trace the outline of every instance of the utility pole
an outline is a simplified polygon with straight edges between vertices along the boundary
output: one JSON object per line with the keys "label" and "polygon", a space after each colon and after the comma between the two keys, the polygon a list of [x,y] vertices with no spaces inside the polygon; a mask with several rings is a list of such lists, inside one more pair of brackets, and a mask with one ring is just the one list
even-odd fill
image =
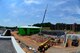
{"label": "utility pole", "polygon": [[48,6],[48,4],[45,9],[42,21],[40,31],[40,35],[43,33],[41,33],[43,25],[42,27],[42,25],[44,22],[47,10]]}

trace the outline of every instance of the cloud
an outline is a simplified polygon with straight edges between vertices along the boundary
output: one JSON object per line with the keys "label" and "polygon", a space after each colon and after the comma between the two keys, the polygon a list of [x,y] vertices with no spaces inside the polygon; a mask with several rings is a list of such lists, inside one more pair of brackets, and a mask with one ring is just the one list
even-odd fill
{"label": "cloud", "polygon": [[78,5],[76,8],[76,13],[79,14],[80,14],[80,7]]}
{"label": "cloud", "polygon": [[54,2],[54,6],[58,6],[66,3],[70,0],[66,0],[64,1],[58,1]]}
{"label": "cloud", "polygon": [[[12,16],[13,17],[17,17],[26,11],[22,8],[18,6],[16,2],[12,2],[14,3],[10,3],[9,7],[10,11],[9,11],[8,15],[11,15],[8,17]],[[21,3],[20,2],[20,4],[21,4]]]}
{"label": "cloud", "polygon": [[3,22],[10,22],[12,20],[10,19],[4,19]]}
{"label": "cloud", "polygon": [[11,8],[15,8],[16,7],[16,3],[11,3],[10,6]]}
{"label": "cloud", "polygon": [[76,5],[74,6],[70,7],[72,6],[61,8],[61,10],[64,14],[68,13],[69,15],[80,14],[80,7]]}
{"label": "cloud", "polygon": [[40,1],[38,0],[24,0],[24,3],[29,4],[40,4]]}
{"label": "cloud", "polygon": [[78,23],[80,20],[80,18],[72,16],[68,16],[68,17],[61,18],[61,19],[70,23],[73,23],[71,22],[76,23],[74,22]]}

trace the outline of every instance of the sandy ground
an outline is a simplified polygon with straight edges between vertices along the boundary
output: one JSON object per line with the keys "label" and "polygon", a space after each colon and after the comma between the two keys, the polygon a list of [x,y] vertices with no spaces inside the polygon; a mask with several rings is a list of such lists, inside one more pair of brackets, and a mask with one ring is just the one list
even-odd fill
{"label": "sandy ground", "polygon": [[[63,48],[65,47],[59,48],[60,47],[55,48],[57,47],[52,47],[47,50],[46,53],[76,53],[76,52],[80,53],[80,52],[77,51],[80,51],[80,46],[77,47],[71,47]],[[20,40],[26,44],[26,45],[31,46],[35,48],[37,51],[37,49],[39,45],[38,43],[32,40],[31,40],[29,36],[20,36],[16,34],[18,32],[12,32],[12,33],[16,39]],[[26,49],[24,48],[23,48],[24,50]],[[28,50],[27,51],[28,53]]]}
{"label": "sandy ground", "polygon": [[[15,32],[12,32],[12,35],[18,40],[24,43],[25,45],[30,46],[36,49],[37,51],[38,45],[38,44],[32,40],[27,36],[23,36],[17,35],[17,34],[16,30]],[[26,50],[28,48],[24,49],[26,48],[22,48],[27,52],[28,52],[30,51]]]}
{"label": "sandy ground", "polygon": [[56,48],[52,47],[47,50],[46,52],[55,53],[78,53],[76,52],[80,53],[79,50],[80,52],[80,46],[78,47],[74,47],[62,48]]}

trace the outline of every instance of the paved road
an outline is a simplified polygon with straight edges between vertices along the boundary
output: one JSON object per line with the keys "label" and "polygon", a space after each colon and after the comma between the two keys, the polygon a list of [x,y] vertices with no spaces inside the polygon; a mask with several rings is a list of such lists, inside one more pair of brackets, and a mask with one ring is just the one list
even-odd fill
{"label": "paved road", "polygon": [[1,38],[0,39],[0,53],[17,53],[14,47],[13,46],[12,42],[10,42],[12,41],[7,39]]}

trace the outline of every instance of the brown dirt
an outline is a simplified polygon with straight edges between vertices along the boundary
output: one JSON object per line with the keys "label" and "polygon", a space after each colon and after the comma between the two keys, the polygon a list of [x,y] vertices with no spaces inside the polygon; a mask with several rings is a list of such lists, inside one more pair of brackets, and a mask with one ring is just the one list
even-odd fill
{"label": "brown dirt", "polygon": [[[39,44],[40,41],[43,42],[45,41],[39,39],[42,39],[40,38],[45,39],[43,37],[35,36],[37,35],[29,36],[21,36],[17,34],[17,31],[13,32],[12,33],[16,39],[20,40],[21,41],[25,44],[29,46],[31,46],[35,48],[37,50],[38,47],[40,43]],[[59,46],[55,47],[54,46],[50,48],[45,52],[48,53],[70,53],[78,51],[80,51],[80,46],[76,47],[67,47],[69,48],[61,47],[57,47]],[[29,53],[30,53],[30,51],[28,52],[29,51],[25,49],[25,48],[23,48],[25,52],[26,51]]]}

